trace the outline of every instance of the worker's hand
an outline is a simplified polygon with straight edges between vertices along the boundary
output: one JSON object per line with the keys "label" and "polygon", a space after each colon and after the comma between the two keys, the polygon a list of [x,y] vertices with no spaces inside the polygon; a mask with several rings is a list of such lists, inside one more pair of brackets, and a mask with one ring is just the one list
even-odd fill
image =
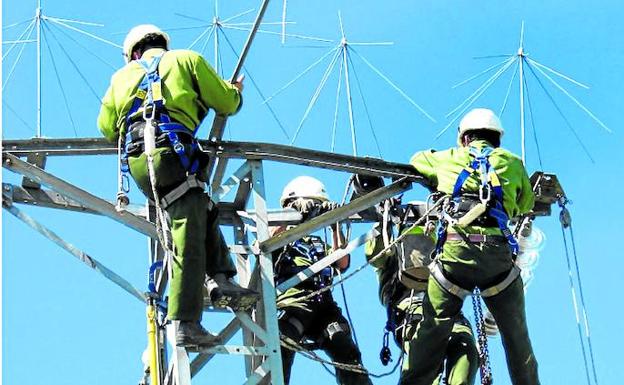
{"label": "worker's hand", "polygon": [[494,319],[493,315],[488,311],[487,311],[484,317],[484,329],[486,334],[491,337],[494,336],[498,335],[499,331],[498,327],[495,320]]}
{"label": "worker's hand", "polygon": [[322,202],[319,208],[319,214],[322,214],[333,210],[339,207],[340,206],[337,202],[329,201],[324,201],[326,202]]}
{"label": "worker's hand", "polygon": [[241,74],[234,83],[232,83],[237,89],[241,94],[244,88],[243,82],[245,77],[245,75],[244,74]]}
{"label": "worker's hand", "polygon": [[290,202],[287,207],[292,208],[300,212],[304,220],[308,219],[311,213],[315,208],[317,204],[313,199],[301,198],[297,198]]}

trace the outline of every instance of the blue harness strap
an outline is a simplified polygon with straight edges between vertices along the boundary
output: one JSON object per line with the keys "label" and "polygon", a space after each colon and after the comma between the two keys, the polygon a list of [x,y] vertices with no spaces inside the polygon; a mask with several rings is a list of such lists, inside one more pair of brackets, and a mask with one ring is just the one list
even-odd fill
{"label": "blue harness strap", "polygon": [[[487,214],[496,221],[500,230],[507,240],[511,248],[513,255],[517,256],[519,252],[519,245],[508,226],[509,217],[504,208],[503,203],[503,190],[496,172],[489,162],[489,157],[493,150],[491,147],[485,147],[481,150],[474,147],[469,147],[470,154],[474,159],[469,166],[464,168],[460,173],[455,183],[451,198],[455,201],[459,201],[461,194],[461,190],[466,181],[473,173],[478,172],[481,180],[481,185],[479,191],[479,198],[484,203],[492,202],[492,204],[488,204]],[[446,238],[448,222],[438,227],[438,241],[436,247],[436,253],[440,253]]]}
{"label": "blue harness strap", "polygon": [[[145,110],[152,109],[148,112],[155,115],[158,112],[158,123],[157,135],[161,133],[166,133],[173,150],[177,154],[184,169],[190,174],[195,174],[199,168],[199,160],[195,158],[192,162],[193,155],[199,148],[197,141],[193,139],[189,145],[188,149],[181,140],[179,134],[189,135],[194,138],[195,131],[189,129],[180,123],[172,122],[164,107],[164,101],[162,94],[161,78],[158,72],[158,66],[164,53],[156,56],[149,62],[145,59],[136,60],[146,73],[140,83],[130,108],[126,116],[126,131],[130,127],[132,120],[143,105]],[[126,142],[122,159],[122,172],[128,172],[127,155],[128,146],[132,140],[130,132],[126,132]]]}

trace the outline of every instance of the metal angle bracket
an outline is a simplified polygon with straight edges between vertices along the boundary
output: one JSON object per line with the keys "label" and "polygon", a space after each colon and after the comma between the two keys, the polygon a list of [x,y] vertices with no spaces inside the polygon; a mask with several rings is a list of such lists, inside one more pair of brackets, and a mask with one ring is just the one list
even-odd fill
{"label": "metal angle bracket", "polygon": [[[39,152],[29,153],[26,160],[29,163],[34,165],[43,170],[45,167],[47,159],[46,155]],[[24,176],[22,180],[22,187],[26,188],[37,189],[41,189],[41,184],[25,176]]]}
{"label": "metal angle bracket", "polygon": [[532,214],[535,216],[551,216],[551,206],[558,201],[561,197],[565,197],[565,193],[556,175],[551,173],[546,173],[539,171],[533,174],[530,178],[531,185],[534,186],[535,198],[535,203]]}

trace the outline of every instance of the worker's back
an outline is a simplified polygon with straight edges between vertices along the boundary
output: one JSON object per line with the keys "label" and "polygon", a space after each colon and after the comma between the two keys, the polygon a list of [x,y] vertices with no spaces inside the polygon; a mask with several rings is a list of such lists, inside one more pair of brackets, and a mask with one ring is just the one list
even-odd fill
{"label": "worker's back", "polygon": [[[240,95],[236,88],[231,84],[220,79],[214,70],[199,53],[188,50],[175,50],[167,51],[161,48],[154,48],[146,50],[141,59],[149,63],[157,56],[162,55],[158,68],[158,72],[161,79],[163,98],[165,102],[165,108],[171,119],[182,124],[186,127],[193,130],[197,128],[211,108],[223,115],[229,115],[234,113],[238,110],[240,103]],[[98,121],[98,125],[103,134],[110,140],[115,140],[119,132],[124,130],[126,115],[132,104],[141,81],[145,75],[145,71],[137,61],[133,60],[120,69],[113,75],[109,89],[103,99]],[[142,108],[135,115],[139,120]]]}

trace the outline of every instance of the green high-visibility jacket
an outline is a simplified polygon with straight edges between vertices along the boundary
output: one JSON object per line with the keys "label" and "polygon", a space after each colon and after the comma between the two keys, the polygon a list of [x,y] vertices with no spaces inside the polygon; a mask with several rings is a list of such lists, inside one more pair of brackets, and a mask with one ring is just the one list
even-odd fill
{"label": "green high-visibility jacket", "polygon": [[[238,91],[232,84],[221,79],[200,54],[189,50],[173,50],[165,52],[159,64],[158,72],[161,78],[163,98],[165,102],[165,107],[170,117],[191,130],[195,130],[211,108],[221,115],[230,115],[237,112],[241,103],[241,97]],[[125,132],[125,119],[134,99],[139,85],[145,73],[140,64],[135,61],[131,61],[112,76],[111,83],[103,99],[98,119],[98,126],[103,135],[110,141],[116,140],[120,132]],[[163,52],[159,47],[145,51],[141,58],[149,60]]]}
{"label": "green high-visibility jacket", "polygon": [[[499,147],[494,149],[489,158],[490,163],[498,175],[503,191],[503,205],[509,217],[515,217],[529,212],[533,208],[535,197],[526,171],[520,158],[505,149]],[[452,148],[442,151],[429,150],[416,153],[410,160],[410,164],[422,175],[430,181],[437,190],[451,195],[457,179],[464,167],[469,166],[472,160],[467,146],[458,148]],[[480,176],[477,171],[467,179],[462,188],[462,192],[478,192],[480,183]],[[470,146],[481,148],[492,145],[483,140],[470,142]]]}

